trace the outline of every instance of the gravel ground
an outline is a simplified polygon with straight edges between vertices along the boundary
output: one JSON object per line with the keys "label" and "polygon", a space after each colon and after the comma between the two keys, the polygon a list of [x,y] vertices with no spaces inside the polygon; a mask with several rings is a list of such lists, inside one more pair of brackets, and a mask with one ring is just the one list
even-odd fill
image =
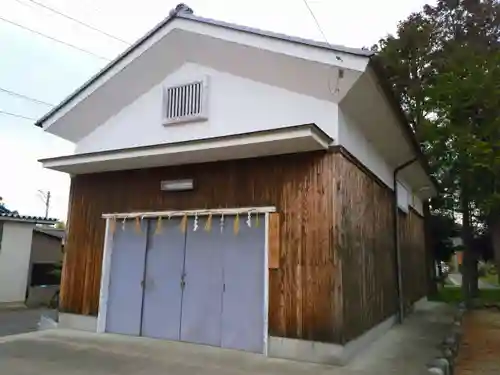
{"label": "gravel ground", "polygon": [[456,367],[456,375],[496,375],[500,374],[500,311],[496,309],[490,309],[488,310],[478,310],[467,314],[464,320],[464,333],[463,342],[460,349]]}

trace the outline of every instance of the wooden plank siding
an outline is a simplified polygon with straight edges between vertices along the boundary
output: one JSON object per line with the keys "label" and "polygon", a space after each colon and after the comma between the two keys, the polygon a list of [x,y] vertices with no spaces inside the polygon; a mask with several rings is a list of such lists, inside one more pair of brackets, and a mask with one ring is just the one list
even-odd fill
{"label": "wooden plank siding", "polygon": [[[340,305],[339,273],[336,268],[333,242],[332,209],[332,154],[319,152],[302,154],[138,170],[111,172],[74,176],[71,185],[72,196],[69,220],[70,231],[68,236],[61,294],[61,309],[65,312],[89,315],[97,315],[105,221],[101,217],[101,213],[118,212],[172,210],[258,206],[275,206],[280,216],[280,257],[279,268],[270,270],[269,281],[269,330],[272,335],[330,342],[338,342],[341,325],[335,305]],[[160,192],[160,180],[194,178],[195,190],[186,192]]]}
{"label": "wooden plank siding", "polygon": [[343,324],[342,344],[353,339],[396,312],[396,286],[395,257],[393,222],[393,192],[385,185],[363,171],[361,167],[337,153],[336,169],[334,173],[336,177],[334,199],[336,207],[336,231],[338,240],[336,244],[342,272],[343,306]]}
{"label": "wooden plank siding", "polygon": [[268,269],[280,269],[280,259],[281,255],[280,246],[281,241],[280,234],[281,225],[280,222],[280,212],[277,212],[269,214],[268,235]]}
{"label": "wooden plank siding", "polygon": [[424,221],[423,217],[411,208],[408,214],[399,211],[400,221],[400,239],[402,267],[403,285],[403,292],[405,299],[405,309],[408,310],[412,304],[420,299],[427,294],[428,279],[427,272],[428,270],[424,237]]}
{"label": "wooden plank siding", "polygon": [[[342,273],[343,313],[343,330],[341,343],[348,342],[396,313],[398,308],[397,297],[397,280],[394,229],[394,192],[382,182],[373,176],[351,155],[345,155],[341,152],[336,157],[334,176],[336,176],[334,202],[336,209],[334,218],[337,240],[335,244],[340,261],[339,267]],[[426,294],[427,272],[425,248],[424,219],[411,208],[409,214],[399,213],[399,230],[402,259],[403,292],[407,308]]]}

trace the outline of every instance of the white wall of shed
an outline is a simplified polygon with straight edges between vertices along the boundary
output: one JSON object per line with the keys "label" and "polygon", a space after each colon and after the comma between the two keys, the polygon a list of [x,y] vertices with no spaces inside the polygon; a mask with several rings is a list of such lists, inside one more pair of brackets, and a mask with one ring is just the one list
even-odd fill
{"label": "white wall of shed", "polygon": [[[392,190],[394,189],[394,177],[393,173],[396,166],[392,165],[383,157],[381,152],[376,147],[361,130],[359,124],[340,108],[338,109],[338,144],[344,147],[372,172],[385,184]],[[409,206],[415,209],[419,214],[423,215],[423,201],[417,196],[418,192],[412,190],[408,182],[400,176],[398,179],[398,205],[406,212]],[[386,146],[391,148],[391,142],[397,140],[391,140],[391,136],[388,133]]]}
{"label": "white wall of shed", "polygon": [[0,303],[20,302],[24,302],[26,296],[26,292],[30,262],[33,224],[17,222],[3,222],[3,233],[0,248]]}
{"label": "white wall of shed", "polygon": [[[187,63],[101,125],[77,144],[76,154],[175,142],[179,142],[266,130],[303,124],[314,123],[332,138],[337,138],[337,104],[236,76],[192,63]],[[208,120],[167,125],[162,124],[163,89],[170,86],[195,81],[205,76],[209,76]]]}

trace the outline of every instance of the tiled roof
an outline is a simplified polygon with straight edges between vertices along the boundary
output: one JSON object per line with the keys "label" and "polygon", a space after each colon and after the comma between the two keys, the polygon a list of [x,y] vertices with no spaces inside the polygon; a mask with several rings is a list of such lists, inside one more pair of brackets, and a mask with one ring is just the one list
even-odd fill
{"label": "tiled roof", "polygon": [[21,215],[20,215],[16,212],[11,212],[7,210],[9,212],[0,211],[0,221],[4,220],[23,221],[32,222],[55,223],[59,220],[55,218],[46,218],[37,216]]}

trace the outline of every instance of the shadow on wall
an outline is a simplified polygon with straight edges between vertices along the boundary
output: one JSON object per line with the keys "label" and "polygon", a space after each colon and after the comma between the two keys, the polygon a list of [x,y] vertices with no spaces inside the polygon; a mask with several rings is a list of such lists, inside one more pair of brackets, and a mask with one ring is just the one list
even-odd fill
{"label": "shadow on wall", "polygon": [[60,287],[60,270],[59,272],[60,265],[57,263],[39,263],[32,265],[30,281],[30,285],[27,291],[27,297],[25,302],[28,307],[49,306]]}
{"label": "shadow on wall", "polygon": [[42,286],[30,286],[28,290],[28,296],[26,300],[26,306],[31,307],[49,306],[50,303],[56,293],[59,289],[59,285],[46,285]]}

